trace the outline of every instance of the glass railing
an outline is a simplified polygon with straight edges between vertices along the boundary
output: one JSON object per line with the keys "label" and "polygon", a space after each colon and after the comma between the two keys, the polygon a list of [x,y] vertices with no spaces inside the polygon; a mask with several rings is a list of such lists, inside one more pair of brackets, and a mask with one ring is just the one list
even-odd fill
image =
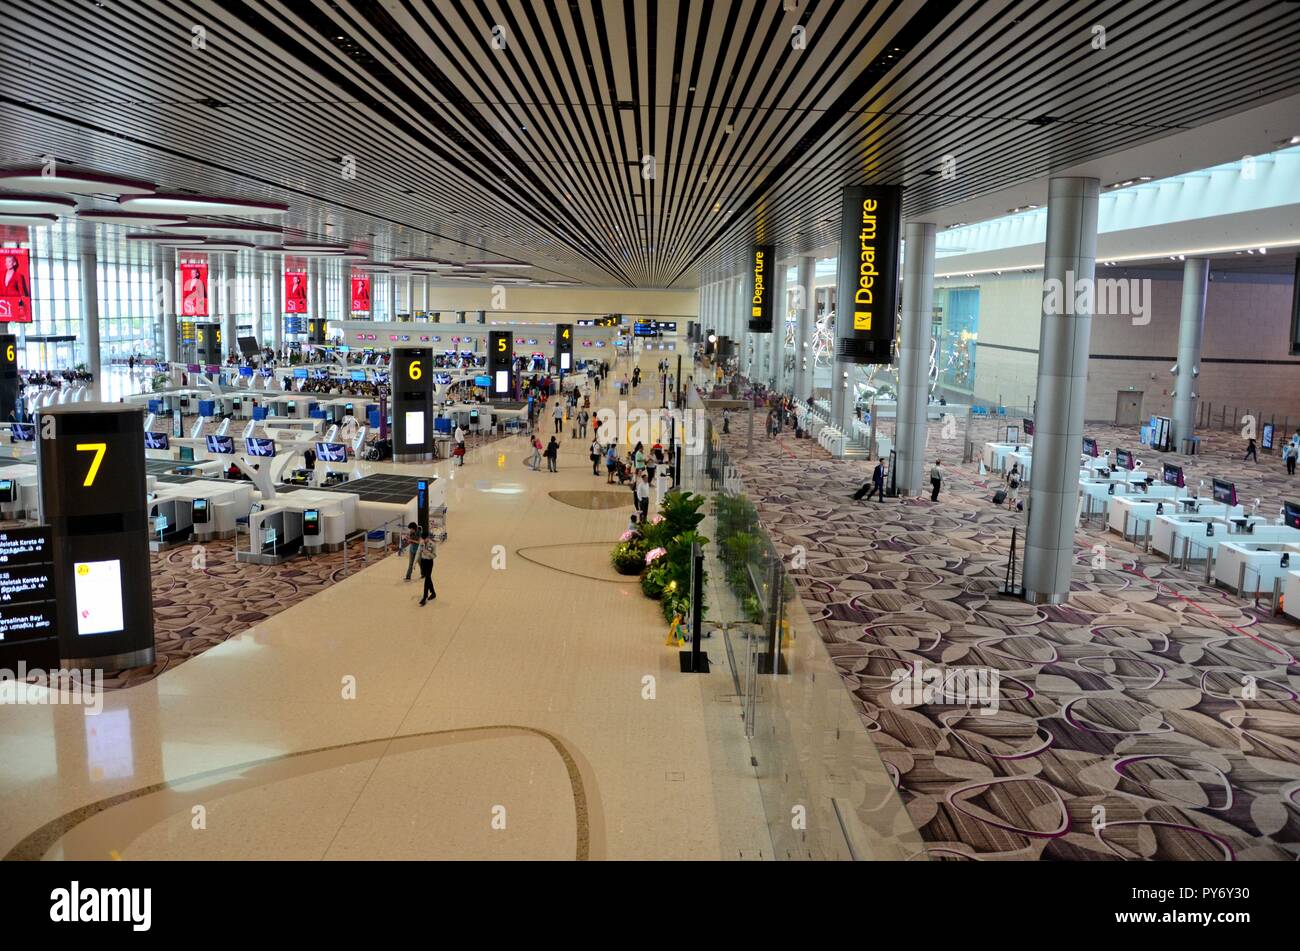
{"label": "glass railing", "polygon": [[922,842],[868,733],[870,726],[849,693],[797,591],[794,575],[803,567],[797,557],[785,557],[768,534],[742,476],[719,439],[703,401],[692,391],[687,404],[706,428],[697,459],[683,459],[682,487],[711,497],[711,506],[701,532],[710,539],[705,551],[709,580],[706,627],[721,633],[743,715],[775,855],[781,859],[869,860],[925,858]]}

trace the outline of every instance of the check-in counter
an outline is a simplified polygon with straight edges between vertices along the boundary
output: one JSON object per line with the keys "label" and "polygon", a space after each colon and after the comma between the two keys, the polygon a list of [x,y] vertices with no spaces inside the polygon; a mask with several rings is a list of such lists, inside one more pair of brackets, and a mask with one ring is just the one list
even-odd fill
{"label": "check-in counter", "polygon": [[[358,528],[358,497],[347,493],[306,490],[300,490],[290,493],[280,494],[249,517],[250,538],[248,550],[241,542],[237,556],[238,560],[264,564],[275,564],[306,549],[311,551],[340,549],[348,535]],[[303,518],[308,513],[315,513],[317,532],[304,535],[304,528],[311,529],[311,523]]]}
{"label": "check-in counter", "polygon": [[1283,577],[1282,592],[1283,596],[1282,609],[1284,614],[1300,622],[1300,570],[1288,570]]}
{"label": "check-in counter", "polygon": [[[1240,506],[1229,510],[1224,505],[1207,506],[1208,511],[1194,513],[1174,512],[1167,506],[1165,514],[1158,514],[1152,522],[1151,549],[1171,560],[1182,560],[1185,551],[1189,561],[1203,560],[1216,549],[1219,542],[1231,538],[1242,529],[1226,520],[1229,512],[1236,517],[1242,515]],[[1246,521],[1256,526],[1266,524],[1263,518],[1252,516]]]}
{"label": "check-in counter", "polygon": [[1019,450],[1008,453],[1005,459],[1005,466],[1008,473],[1015,466],[1019,466],[1020,480],[1023,484],[1031,478],[1032,466],[1032,449],[1028,447],[1023,447]]}
{"label": "check-in counter", "polygon": [[1142,537],[1148,524],[1160,509],[1160,514],[1177,509],[1177,494],[1180,490],[1173,486],[1163,485],[1154,485],[1145,491],[1131,491],[1122,495],[1118,493],[1110,497],[1107,509],[1107,525],[1110,530],[1135,539]]}
{"label": "check-in counter", "polygon": [[198,540],[235,537],[239,519],[248,516],[255,498],[255,488],[252,483],[241,480],[203,480],[186,483],[157,483],[155,500],[174,500],[192,510],[195,501],[205,501],[197,519],[192,519],[193,534]]}
{"label": "check-in counter", "polygon": [[1009,454],[1029,448],[1027,443],[1017,443],[985,442],[984,447],[984,463],[989,470],[999,472],[1005,471],[1011,465],[1006,461]]}
{"label": "check-in counter", "polygon": [[8,520],[14,520],[26,517],[34,517],[39,507],[39,484],[36,465],[24,463],[0,467],[0,516]]}
{"label": "check-in counter", "polygon": [[1243,540],[1251,536],[1241,536],[1237,539],[1223,541],[1217,548],[1214,567],[1214,578],[1216,582],[1244,596],[1259,594],[1271,595],[1274,583],[1300,564],[1300,530],[1287,528],[1294,538],[1284,541]]}

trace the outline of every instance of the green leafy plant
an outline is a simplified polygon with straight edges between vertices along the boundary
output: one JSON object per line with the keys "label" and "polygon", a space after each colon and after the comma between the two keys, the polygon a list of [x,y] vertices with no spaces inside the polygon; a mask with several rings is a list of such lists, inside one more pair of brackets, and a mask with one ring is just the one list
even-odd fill
{"label": "green leafy plant", "polygon": [[628,542],[621,542],[615,546],[611,555],[611,562],[615,570],[621,575],[639,575],[645,567],[644,563],[645,547],[642,541],[634,539]]}

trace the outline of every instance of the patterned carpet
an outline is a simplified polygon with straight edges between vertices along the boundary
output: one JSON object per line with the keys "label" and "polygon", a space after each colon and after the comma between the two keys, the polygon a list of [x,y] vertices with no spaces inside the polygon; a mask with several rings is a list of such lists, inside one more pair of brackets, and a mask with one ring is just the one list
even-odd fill
{"label": "patterned carpet", "polygon": [[[923,838],[934,857],[980,859],[1296,859],[1300,853],[1300,628],[1256,614],[1247,604],[1107,535],[1078,533],[1074,593],[1066,605],[1040,608],[999,594],[1011,531],[1023,516],[989,504],[991,489],[970,466],[959,466],[961,433],[946,442],[932,423],[930,444],[949,472],[939,505],[920,499],[857,504],[846,498],[870,472],[865,463],[834,460],[811,440],[757,438],[747,457],[744,436],[724,436],[768,531],[783,552],[804,545],[808,568],[791,574]],[[993,716],[963,704],[895,703],[890,673],[917,664],[929,667],[986,667],[999,671],[999,705]],[[1289,489],[1282,464],[1269,462],[1238,482],[1241,499],[1263,498],[1262,515]],[[1202,456],[1184,464],[1190,488],[1202,472],[1221,471],[1237,442],[1213,433]],[[1088,427],[1106,447],[1139,448],[1129,434]],[[1107,545],[1108,570],[1091,569],[1091,545]],[[1254,699],[1242,699],[1247,684],[1254,684]]]}

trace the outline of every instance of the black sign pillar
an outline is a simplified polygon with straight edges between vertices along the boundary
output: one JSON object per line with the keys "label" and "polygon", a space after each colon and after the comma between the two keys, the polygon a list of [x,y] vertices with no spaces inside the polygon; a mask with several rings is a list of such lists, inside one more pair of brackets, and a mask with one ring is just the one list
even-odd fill
{"label": "black sign pillar", "polygon": [[493,399],[503,400],[512,398],[513,394],[512,379],[511,381],[514,351],[513,346],[513,333],[509,331],[490,331],[488,345],[488,368],[491,379],[490,394]]}
{"label": "black sign pillar", "polygon": [[75,403],[44,408],[36,415],[39,438],[38,467],[42,521],[50,525],[60,654],[64,665],[116,669],[150,665],[154,660],[154,634],[144,457],[143,410],[119,404]]}
{"label": "black sign pillar", "polygon": [[393,350],[391,385],[393,397],[393,451],[397,461],[413,461],[429,458],[433,452],[432,429],[433,392],[432,349],[399,347]]}
{"label": "black sign pillar", "polygon": [[17,337],[10,335],[0,335],[0,421],[17,421],[19,386],[17,358]]}
{"label": "black sign pillar", "polygon": [[837,280],[835,358],[853,364],[891,364],[897,317],[901,190],[898,186],[873,185],[851,187],[843,189]]}
{"label": "black sign pillar", "polygon": [[573,372],[573,324],[557,324],[555,340],[555,361],[558,372],[562,375]]}
{"label": "black sign pillar", "polygon": [[771,333],[773,329],[771,276],[774,268],[774,247],[769,245],[753,247],[752,254],[749,285],[750,299],[748,330],[752,333]]}
{"label": "black sign pillar", "polygon": [[310,318],[307,322],[307,342],[316,345],[323,345],[326,341],[326,321],[322,318]]}
{"label": "black sign pillar", "polygon": [[195,328],[196,362],[202,365],[218,365],[222,364],[221,333],[220,325],[216,323],[196,323]]}

